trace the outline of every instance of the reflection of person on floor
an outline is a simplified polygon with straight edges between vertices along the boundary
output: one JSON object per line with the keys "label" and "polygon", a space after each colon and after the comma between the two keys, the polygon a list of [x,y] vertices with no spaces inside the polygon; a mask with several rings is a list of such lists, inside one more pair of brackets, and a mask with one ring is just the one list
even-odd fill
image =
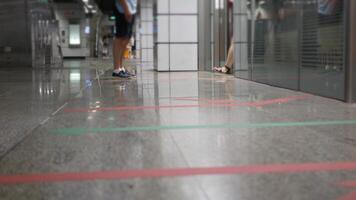
{"label": "reflection of person on floor", "polygon": [[213,70],[216,72],[224,73],[227,74],[231,72],[232,66],[234,62],[234,56],[233,53],[234,55],[233,39],[232,41],[229,48],[227,59],[225,65],[223,66],[214,67]]}
{"label": "reflection of person on floor", "polygon": [[108,49],[108,42],[109,44],[108,39],[109,39],[107,35],[105,35],[104,37],[103,35],[102,42],[102,55],[104,58],[108,57],[108,52],[109,54]]}

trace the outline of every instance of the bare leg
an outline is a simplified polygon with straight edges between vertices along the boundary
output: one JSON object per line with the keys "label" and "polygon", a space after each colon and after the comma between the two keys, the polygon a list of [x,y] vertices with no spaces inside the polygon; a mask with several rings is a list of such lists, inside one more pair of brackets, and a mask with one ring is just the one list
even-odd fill
{"label": "bare leg", "polygon": [[115,38],[114,41],[113,50],[114,64],[114,68],[115,70],[119,70],[123,68],[123,63],[124,53],[127,46],[129,42],[129,39],[125,38]]}
{"label": "bare leg", "polygon": [[121,64],[120,62],[122,69],[123,67],[122,65],[123,63],[125,51],[127,47],[127,46],[129,43],[130,39],[128,38],[122,38],[122,40],[120,46],[120,51],[121,49],[119,56],[121,57],[119,57]]}
{"label": "bare leg", "polygon": [[120,59],[121,51],[121,47],[120,49],[121,44],[121,40],[123,39],[117,38],[114,39],[113,48],[114,65],[114,70],[118,70],[122,68],[122,60]]}
{"label": "bare leg", "polygon": [[231,44],[229,49],[227,59],[225,65],[225,67],[229,68],[230,69],[231,69],[234,62],[234,54],[233,56],[234,52],[234,49],[233,44]]}
{"label": "bare leg", "polygon": [[226,62],[224,66],[220,67],[221,66],[217,67],[214,67],[213,70],[217,72],[225,73],[229,73],[229,72],[231,69],[234,62],[234,47],[232,42],[231,45],[230,45],[228,53]]}

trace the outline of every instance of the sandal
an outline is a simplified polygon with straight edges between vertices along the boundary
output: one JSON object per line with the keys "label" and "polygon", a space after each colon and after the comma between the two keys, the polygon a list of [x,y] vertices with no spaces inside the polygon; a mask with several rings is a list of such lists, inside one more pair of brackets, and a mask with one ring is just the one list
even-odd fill
{"label": "sandal", "polygon": [[216,72],[222,72],[222,67],[218,66],[219,67],[213,67],[213,71]]}
{"label": "sandal", "polygon": [[218,66],[219,67],[214,67],[213,70],[215,72],[224,73],[225,74],[229,74],[231,69],[229,67],[225,66],[222,67]]}

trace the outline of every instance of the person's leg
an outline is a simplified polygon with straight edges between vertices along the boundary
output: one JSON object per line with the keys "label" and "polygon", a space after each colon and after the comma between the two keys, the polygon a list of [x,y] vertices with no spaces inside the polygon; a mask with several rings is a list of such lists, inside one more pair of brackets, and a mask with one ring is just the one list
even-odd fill
{"label": "person's leg", "polygon": [[114,68],[113,75],[111,76],[117,77],[124,78],[128,78],[132,75],[127,74],[123,66],[123,57],[124,53],[127,43],[127,39],[124,37],[116,37],[114,41],[114,45],[113,50],[114,48]]}
{"label": "person's leg", "polygon": [[120,52],[119,50],[120,54],[119,55],[120,65],[123,70],[125,70],[125,68],[123,66],[124,57],[125,51],[129,42],[130,39],[128,38],[121,38],[120,47],[119,45]]}
{"label": "person's leg", "polygon": [[117,70],[123,70],[123,58],[126,47],[128,43],[128,39],[124,37],[116,37],[114,41],[114,69]]}
{"label": "person's leg", "polygon": [[231,69],[234,62],[234,49],[233,44],[231,44],[229,49],[227,59],[225,65],[225,67],[229,68],[230,69]]}
{"label": "person's leg", "polygon": [[124,53],[129,40],[128,34],[130,24],[127,22],[124,15],[119,13],[115,13],[116,19],[116,36],[115,38],[113,47],[114,51],[114,67],[113,76],[116,76],[124,78],[130,77],[130,75],[126,73],[123,64]]}
{"label": "person's leg", "polygon": [[136,75],[132,73],[125,69],[125,67],[123,63],[125,55],[125,51],[127,50],[128,44],[129,44],[131,39],[133,35],[134,24],[135,20],[135,15],[133,15],[132,20],[132,21],[127,23],[127,28],[125,34],[125,38],[123,38],[122,44],[121,49],[122,47],[122,51],[121,55],[122,65],[124,69],[126,74],[133,77],[136,76]]}
{"label": "person's leg", "polygon": [[113,50],[114,66],[114,70],[120,70],[122,67],[122,63],[120,58],[121,52],[121,47],[120,49],[121,43],[121,38],[115,37],[113,44]]}
{"label": "person's leg", "polygon": [[234,62],[234,50],[233,43],[230,44],[232,45],[230,45],[227,57],[227,59],[224,66],[220,67],[221,66],[217,67],[213,67],[215,68],[213,70],[217,72],[225,73],[229,73],[231,70],[232,66]]}

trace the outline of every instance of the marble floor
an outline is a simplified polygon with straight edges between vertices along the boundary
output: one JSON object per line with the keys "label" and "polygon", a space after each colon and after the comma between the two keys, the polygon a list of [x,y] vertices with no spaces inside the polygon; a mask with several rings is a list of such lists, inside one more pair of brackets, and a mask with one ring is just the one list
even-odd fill
{"label": "marble floor", "polygon": [[283,200],[356,200],[356,107],[334,100],[238,79],[232,76],[201,72],[158,73],[145,68],[139,68],[137,78],[119,79],[110,77],[110,62],[93,60],[79,61],[65,61],[64,68],[38,69],[0,69],[0,200],[114,200]]}

